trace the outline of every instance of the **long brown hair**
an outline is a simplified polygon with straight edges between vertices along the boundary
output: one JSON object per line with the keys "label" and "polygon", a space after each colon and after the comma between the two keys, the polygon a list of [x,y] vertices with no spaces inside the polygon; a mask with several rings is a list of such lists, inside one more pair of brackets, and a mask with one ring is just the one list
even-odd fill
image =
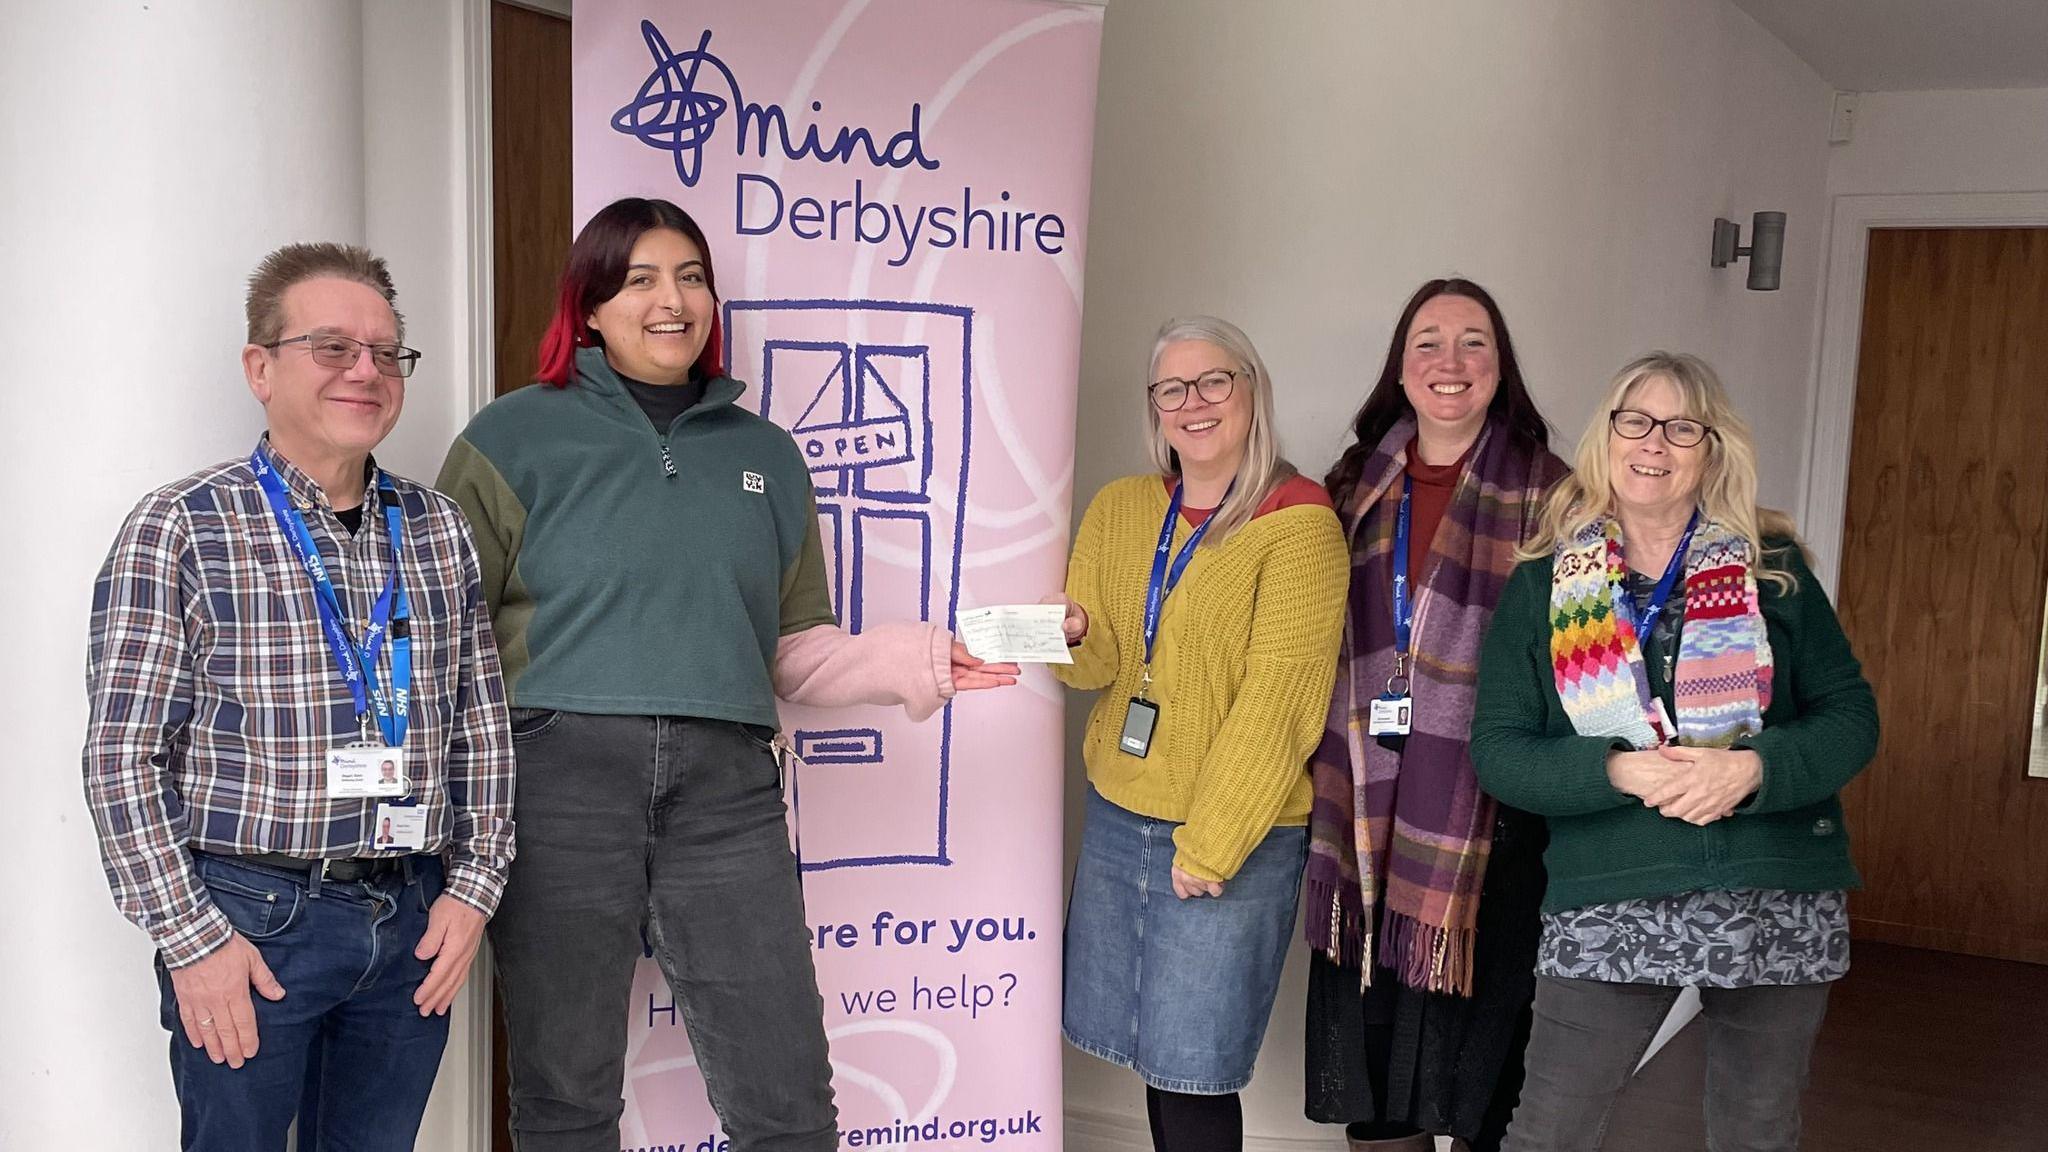
{"label": "long brown hair", "polygon": [[1404,349],[1416,313],[1430,300],[1447,294],[1476,301],[1486,312],[1494,330],[1500,383],[1489,406],[1489,419],[1500,419],[1509,435],[1537,456],[1548,449],[1549,427],[1529,395],[1505,320],[1493,296],[1477,283],[1461,278],[1443,278],[1427,281],[1411,295],[1392,332],[1388,352],[1376,384],[1353,421],[1354,442],[1348,446],[1325,478],[1325,487],[1340,508],[1357,483],[1367,458],[1402,417],[1414,413],[1401,382]]}

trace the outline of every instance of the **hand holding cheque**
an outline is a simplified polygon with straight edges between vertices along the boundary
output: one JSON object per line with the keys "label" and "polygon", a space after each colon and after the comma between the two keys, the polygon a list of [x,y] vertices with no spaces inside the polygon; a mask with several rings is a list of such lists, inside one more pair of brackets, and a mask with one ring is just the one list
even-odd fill
{"label": "hand holding cheque", "polygon": [[1069,650],[1068,609],[1063,597],[1057,602],[1048,604],[992,606],[961,611],[957,616],[957,634],[972,655],[984,661],[1008,663],[1073,663]]}

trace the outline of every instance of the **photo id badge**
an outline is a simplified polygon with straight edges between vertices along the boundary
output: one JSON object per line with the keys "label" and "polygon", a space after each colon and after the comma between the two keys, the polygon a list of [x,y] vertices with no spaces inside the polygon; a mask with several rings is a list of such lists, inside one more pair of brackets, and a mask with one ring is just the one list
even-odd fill
{"label": "photo id badge", "polygon": [[327,797],[333,798],[397,797],[407,795],[411,789],[405,773],[405,753],[398,747],[353,745],[329,749],[327,756]]}
{"label": "photo id badge", "polygon": [[1405,736],[1411,733],[1413,705],[1412,696],[1402,695],[1398,696],[1382,696],[1371,701],[1369,709],[1368,734],[1375,737],[1386,736]]}
{"label": "photo id badge", "polygon": [[1158,705],[1141,698],[1133,697],[1129,702],[1119,741],[1120,749],[1130,755],[1142,758],[1147,755],[1159,712]]}
{"label": "photo id badge", "polygon": [[427,830],[427,807],[417,804],[401,805],[381,802],[377,805],[371,847],[378,851],[420,851],[425,847]]}

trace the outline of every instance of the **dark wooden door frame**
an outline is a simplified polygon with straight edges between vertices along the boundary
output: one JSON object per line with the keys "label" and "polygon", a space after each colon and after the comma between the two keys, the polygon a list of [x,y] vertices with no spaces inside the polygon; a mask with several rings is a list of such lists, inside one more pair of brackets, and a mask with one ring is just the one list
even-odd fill
{"label": "dark wooden door frame", "polygon": [[[529,307],[523,320],[507,316],[507,301],[532,292],[514,293],[503,283],[507,252],[505,237],[509,217],[515,222],[530,213],[531,205],[518,201],[519,188],[506,186],[507,161],[523,158],[527,168],[534,165],[528,140],[505,141],[496,88],[503,47],[496,32],[502,18],[556,20],[566,32],[569,16],[567,0],[468,0],[466,31],[472,115],[470,119],[472,280],[481,282],[472,296],[471,331],[475,380],[470,395],[472,412],[504,392],[525,385],[538,335]],[[513,1152],[509,1130],[504,1028],[486,945],[480,952],[473,978],[479,991],[471,999],[472,1070],[467,1148],[475,1152]],[[562,102],[560,132],[547,132],[549,146],[560,145],[559,166],[546,175],[566,183],[571,174],[567,140],[568,82],[565,74],[555,93]],[[557,252],[517,252],[512,271],[545,278],[549,289],[562,261]],[[560,230],[544,246],[566,249],[571,209],[567,191],[559,189]],[[519,354],[507,357],[508,343]]]}

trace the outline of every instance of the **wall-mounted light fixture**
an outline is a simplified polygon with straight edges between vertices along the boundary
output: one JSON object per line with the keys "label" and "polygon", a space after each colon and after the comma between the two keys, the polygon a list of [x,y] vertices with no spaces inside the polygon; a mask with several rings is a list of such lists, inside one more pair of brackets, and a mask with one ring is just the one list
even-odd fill
{"label": "wall-mounted light fixture", "polygon": [[1771,291],[1780,287],[1786,217],[1785,212],[1761,211],[1753,214],[1751,247],[1739,247],[1739,225],[1724,218],[1714,220],[1711,267],[1721,268],[1740,258],[1747,257],[1750,261],[1746,287],[1752,290]]}

